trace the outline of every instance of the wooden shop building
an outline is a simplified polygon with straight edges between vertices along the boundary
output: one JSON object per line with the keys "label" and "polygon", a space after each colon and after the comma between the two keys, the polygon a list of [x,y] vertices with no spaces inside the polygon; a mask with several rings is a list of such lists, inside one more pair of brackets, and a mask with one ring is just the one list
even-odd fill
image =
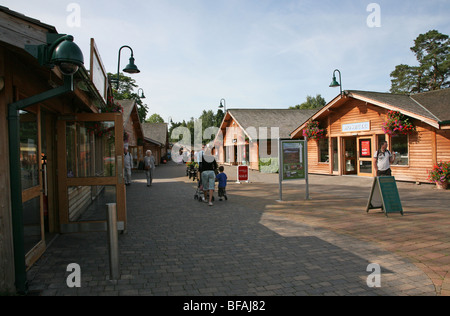
{"label": "wooden shop building", "polygon": [[[308,143],[309,172],[314,174],[333,175],[353,175],[373,177],[375,173],[373,165],[373,157],[378,148],[380,142],[384,140],[388,142],[388,149],[397,154],[397,158],[391,167],[393,176],[398,180],[418,182],[428,182],[428,173],[438,161],[450,161],[450,89],[446,89],[412,95],[398,95],[394,94],[363,91],[347,91],[337,97],[309,119],[319,122],[319,127],[326,130],[326,137],[318,140],[310,139]],[[387,120],[389,111],[401,112],[415,127],[416,131],[409,134],[403,134],[392,136],[383,130],[383,125]],[[303,137],[303,132],[309,121],[303,123],[291,133],[291,138],[296,139]]]}
{"label": "wooden shop building", "polygon": [[[0,6],[0,293],[26,292],[27,271],[44,252],[52,237],[58,234],[91,231],[103,231],[106,226],[106,203],[117,203],[118,221],[124,230],[126,226],[126,212],[125,189],[123,182],[123,122],[122,113],[107,113],[111,92],[107,75],[94,41],[91,39],[91,56],[84,56],[84,63],[74,75],[64,75],[58,67],[50,68],[37,57],[42,48],[51,51],[63,39],[70,39],[58,33],[54,27]],[[85,40],[90,39],[75,39],[74,43]]]}

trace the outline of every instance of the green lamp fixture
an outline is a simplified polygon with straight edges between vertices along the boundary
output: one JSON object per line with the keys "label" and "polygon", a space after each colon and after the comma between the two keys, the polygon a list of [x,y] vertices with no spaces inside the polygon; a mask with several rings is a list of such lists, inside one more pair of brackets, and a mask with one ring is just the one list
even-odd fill
{"label": "green lamp fixture", "polygon": [[135,64],[135,61],[133,49],[129,46],[125,45],[119,49],[118,60],[117,82],[117,90],[119,90],[120,76],[120,64],[121,50],[124,48],[129,48],[131,52],[131,56],[129,60],[129,64],[122,70],[125,72],[131,74],[137,74],[141,72]]}
{"label": "green lamp fixture", "polygon": [[[333,77],[332,81],[330,85],[330,87],[334,88],[335,87],[340,87],[340,94],[342,97],[342,86],[341,73],[337,68],[333,73]],[[337,82],[336,73],[337,71],[339,74],[339,82]]]}
{"label": "green lamp fixture", "polygon": [[36,58],[41,65],[49,67],[49,68],[58,67],[62,74],[65,75],[70,76],[76,73],[84,64],[84,59],[82,51],[74,42],[74,37],[71,35],[49,33],[47,36],[47,44],[39,45],[26,45],[25,48],[28,52]]}

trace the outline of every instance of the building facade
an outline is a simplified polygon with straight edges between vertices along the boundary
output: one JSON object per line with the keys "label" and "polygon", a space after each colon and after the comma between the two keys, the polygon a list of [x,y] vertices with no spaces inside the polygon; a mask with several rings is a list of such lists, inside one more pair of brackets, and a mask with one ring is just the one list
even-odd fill
{"label": "building facade", "polygon": [[[450,161],[450,89],[446,89],[409,96],[363,91],[347,91],[333,100],[317,113],[311,117],[311,121],[318,121],[320,127],[326,131],[326,137],[319,139],[309,139],[308,145],[309,173],[332,175],[355,175],[372,177],[376,175],[373,163],[373,156],[378,149],[381,141],[387,141],[391,152],[395,152],[397,157],[391,167],[393,175],[398,180],[421,182],[428,182],[428,173],[438,161]],[[389,111],[394,111],[406,116],[415,128],[414,132],[403,134],[392,135],[383,131],[383,125],[388,119]],[[293,139],[303,137],[303,132],[307,126],[307,122],[302,124],[290,134]]]}
{"label": "building facade", "polygon": [[119,223],[126,229],[126,213],[125,188],[123,184],[123,121],[121,113],[105,113],[109,97],[108,80],[94,41],[91,39],[91,61],[97,66],[89,72],[83,65],[74,75],[65,75],[56,67],[51,68],[41,62],[33,53],[42,48],[50,50],[55,38],[61,38],[54,27],[0,6],[0,228],[0,293],[26,292],[27,271],[43,253],[54,236],[64,233],[104,230],[106,221],[104,209],[97,206],[110,202],[117,204]]}

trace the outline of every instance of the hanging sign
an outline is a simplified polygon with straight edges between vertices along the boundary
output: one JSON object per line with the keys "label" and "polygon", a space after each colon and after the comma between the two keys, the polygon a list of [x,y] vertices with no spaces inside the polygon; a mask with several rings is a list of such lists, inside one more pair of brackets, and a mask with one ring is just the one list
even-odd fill
{"label": "hanging sign", "polygon": [[368,213],[372,209],[381,209],[388,216],[389,213],[401,213],[403,216],[403,209],[395,179],[394,177],[375,177],[374,180],[366,211]]}

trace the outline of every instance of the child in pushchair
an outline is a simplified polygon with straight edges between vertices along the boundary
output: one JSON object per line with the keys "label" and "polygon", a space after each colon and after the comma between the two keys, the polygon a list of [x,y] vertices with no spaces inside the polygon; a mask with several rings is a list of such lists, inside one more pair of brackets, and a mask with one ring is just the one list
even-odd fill
{"label": "child in pushchair", "polygon": [[[199,201],[200,202],[204,201],[205,191],[203,190],[203,186],[202,181],[200,176],[198,179],[198,184],[195,195],[194,194],[194,199]],[[207,198],[207,202],[209,198],[209,191],[206,191]],[[212,198],[212,201],[214,201],[214,195]]]}

